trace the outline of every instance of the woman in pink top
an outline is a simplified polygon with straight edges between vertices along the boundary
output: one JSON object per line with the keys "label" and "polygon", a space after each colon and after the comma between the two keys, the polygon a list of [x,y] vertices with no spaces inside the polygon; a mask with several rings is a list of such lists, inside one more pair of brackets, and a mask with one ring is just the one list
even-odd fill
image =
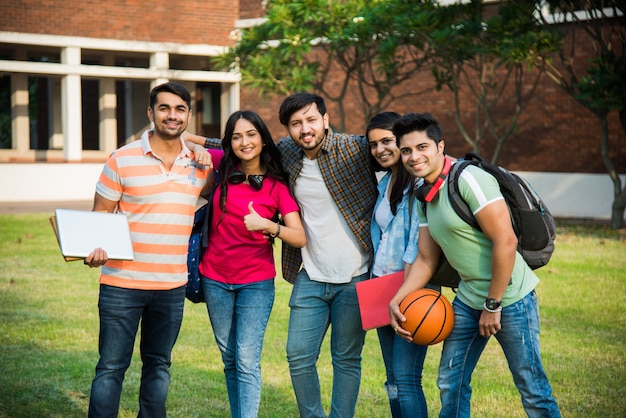
{"label": "woman in pink top", "polygon": [[202,285],[208,312],[217,343],[222,355],[232,417],[257,417],[261,388],[260,358],[265,330],[274,301],[274,278],[276,274],[272,245],[275,237],[279,237],[291,246],[302,247],[306,241],[298,207],[287,185],[287,175],[283,169],[278,151],[264,122],[256,113],[249,111],[237,111],[228,118],[222,143],[224,154],[218,168],[220,181],[213,197],[213,210],[208,236],[208,246],[203,254],[199,269],[202,276]]}

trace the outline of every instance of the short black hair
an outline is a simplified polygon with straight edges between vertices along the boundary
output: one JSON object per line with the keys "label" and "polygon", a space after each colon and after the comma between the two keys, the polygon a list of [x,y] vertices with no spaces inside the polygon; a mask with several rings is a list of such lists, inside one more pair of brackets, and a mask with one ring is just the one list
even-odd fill
{"label": "short black hair", "polygon": [[191,109],[191,96],[189,91],[182,85],[178,83],[170,81],[156,86],[151,90],[149,98],[149,107],[153,109],[157,99],[158,94],[162,92],[166,92],[174,94],[178,96],[184,100],[187,104],[188,108]]}
{"label": "short black hair", "polygon": [[410,113],[403,116],[394,123],[392,131],[399,146],[401,137],[414,131],[421,132],[425,132],[427,137],[433,140],[437,144],[442,140],[442,136],[440,127],[436,119],[429,113]]}
{"label": "short black hair", "polygon": [[327,111],[324,100],[321,96],[311,93],[296,93],[286,98],[281,105],[279,111],[279,120],[282,125],[287,126],[292,115],[299,110],[313,103],[315,103],[321,115],[325,115]]}

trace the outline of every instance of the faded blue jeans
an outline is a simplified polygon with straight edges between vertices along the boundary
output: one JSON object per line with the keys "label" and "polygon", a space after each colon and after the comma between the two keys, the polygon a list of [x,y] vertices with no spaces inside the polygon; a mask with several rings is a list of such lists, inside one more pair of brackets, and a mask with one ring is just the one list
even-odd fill
{"label": "faded blue jeans", "polygon": [[[539,319],[536,293],[533,291],[519,301],[502,309],[501,314],[501,330],[494,335],[503,350],[527,415],[532,418],[557,418],[561,416],[556,402],[552,395],[552,390],[542,365],[539,342]],[[445,340],[439,370],[438,384],[442,403],[440,418],[463,417],[470,417],[471,377],[475,367],[489,339],[480,336],[478,325],[482,310],[475,310],[456,299],[453,302],[455,322],[451,335]],[[493,415],[498,415],[498,411],[494,411]]]}
{"label": "faded blue jeans", "polygon": [[248,418],[257,417],[260,402],[261,388],[261,355],[265,331],[273,305],[275,296],[274,280],[272,279],[246,284],[230,285],[202,277],[202,286],[210,320],[218,347],[221,352],[232,418]]}
{"label": "faded blue jeans", "polygon": [[365,338],[365,332],[362,328],[355,284],[368,278],[368,273],[352,278],[351,282],[343,284],[331,284],[313,281],[309,277],[305,270],[301,270],[296,277],[290,300],[290,314],[287,347],[287,356],[292,382],[301,418],[326,417],[322,405],[319,378],[316,366],[322,343],[327,330],[331,326],[330,346],[333,369],[333,382],[331,408],[329,418],[349,418],[354,416],[356,403],[360,386],[361,370],[361,354]]}
{"label": "faded blue jeans", "polygon": [[96,367],[96,374],[92,383],[88,417],[117,417],[125,372],[130,364],[139,324],[141,320],[140,354],[143,362],[139,398],[139,410],[138,417],[166,417],[166,401],[170,379],[171,351],[177,339],[182,322],[185,296],[185,286],[170,290],[159,290],[151,291],[119,288],[101,284],[98,304],[100,319],[99,349],[100,357]]}

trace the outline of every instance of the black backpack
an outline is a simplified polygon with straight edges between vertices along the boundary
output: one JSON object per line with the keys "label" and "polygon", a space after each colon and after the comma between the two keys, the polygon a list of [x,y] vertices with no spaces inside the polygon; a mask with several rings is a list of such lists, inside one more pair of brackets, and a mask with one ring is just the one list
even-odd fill
{"label": "black backpack", "polygon": [[513,228],[518,239],[518,251],[532,270],[545,266],[549,262],[555,247],[556,227],[554,219],[542,200],[529,183],[519,176],[499,166],[488,163],[480,155],[473,153],[469,153],[462,159],[453,164],[448,176],[448,193],[452,206],[459,217],[476,229],[481,230],[468,205],[459,193],[458,183],[461,172],[469,165],[477,166],[494,176],[499,184],[501,192],[508,206],[511,217]]}

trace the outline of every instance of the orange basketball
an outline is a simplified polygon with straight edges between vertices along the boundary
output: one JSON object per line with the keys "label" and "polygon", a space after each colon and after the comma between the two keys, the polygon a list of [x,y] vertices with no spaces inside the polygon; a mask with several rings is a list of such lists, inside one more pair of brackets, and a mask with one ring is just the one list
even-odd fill
{"label": "orange basketball", "polygon": [[421,345],[431,345],[436,344],[444,340],[451,333],[454,323],[454,312],[451,304],[443,294],[437,291],[428,288],[424,288],[413,292],[406,296],[400,304],[399,308],[406,319],[405,323],[401,323],[402,328],[411,333],[414,343]]}

